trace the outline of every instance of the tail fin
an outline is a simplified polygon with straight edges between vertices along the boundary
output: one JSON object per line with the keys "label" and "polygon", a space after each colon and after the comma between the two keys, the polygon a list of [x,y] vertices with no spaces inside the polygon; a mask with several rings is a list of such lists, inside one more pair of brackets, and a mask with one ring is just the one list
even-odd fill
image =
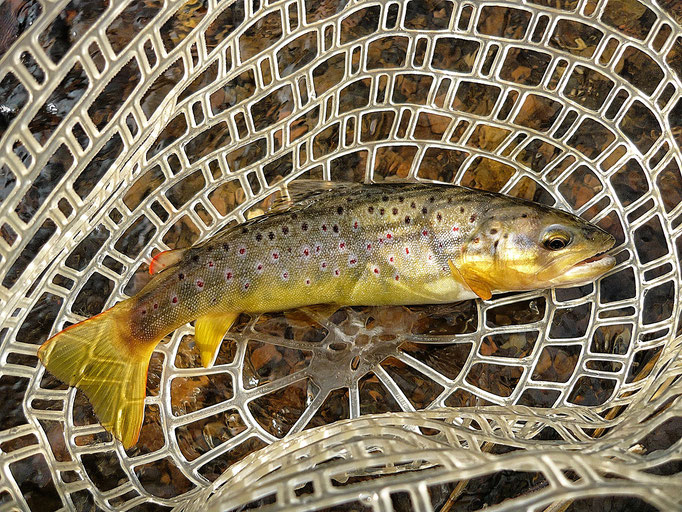
{"label": "tail fin", "polygon": [[133,338],[129,333],[129,312],[131,308],[129,301],[124,301],[96,316],[67,328],[45,342],[38,350],[38,356],[47,369],[59,379],[82,390],[90,401],[101,424],[128,448],[137,442],[143,419],[147,369],[152,352],[158,341],[142,342]]}

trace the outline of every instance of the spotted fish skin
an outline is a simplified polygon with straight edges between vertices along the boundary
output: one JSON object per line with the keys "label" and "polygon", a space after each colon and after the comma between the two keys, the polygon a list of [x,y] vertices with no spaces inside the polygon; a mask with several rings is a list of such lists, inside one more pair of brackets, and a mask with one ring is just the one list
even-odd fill
{"label": "spotted fish skin", "polygon": [[452,278],[448,260],[475,228],[480,210],[499,197],[462,188],[416,185],[386,185],[333,189],[287,211],[255,219],[186,252],[178,264],[161,272],[138,297],[136,331],[140,337],[151,339],[204,314],[239,311],[257,313],[282,310],[312,304],[372,305],[445,303],[475,297],[473,292]]}
{"label": "spotted fish skin", "polygon": [[422,304],[443,303],[478,297],[488,299],[494,292],[524,290],[587,283],[611,268],[616,262],[611,256],[598,256],[613,245],[614,238],[595,226],[559,210],[497,194],[457,187],[413,184],[341,185],[308,194],[286,209],[281,208],[223,232],[201,244],[184,250],[167,251],[155,257],[150,267],[155,277],[136,295],[100,314],[59,332],[42,345],[37,353],[48,370],[61,380],[84,391],[103,426],[128,448],[137,441],[143,420],[146,374],[153,349],[165,335],[190,321],[195,321],[195,340],[204,366],[210,365],[225,334],[240,313],[261,313],[317,304],[360,305]]}

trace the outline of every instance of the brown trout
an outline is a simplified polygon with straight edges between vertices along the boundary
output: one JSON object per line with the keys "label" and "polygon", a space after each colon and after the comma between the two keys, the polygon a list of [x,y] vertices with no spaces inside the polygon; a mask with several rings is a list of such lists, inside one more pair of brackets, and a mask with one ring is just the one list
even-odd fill
{"label": "brown trout", "polygon": [[240,313],[263,313],[316,304],[357,305],[395,305],[444,303],[479,297],[488,300],[493,293],[578,285],[593,280],[614,266],[615,258],[602,254],[613,246],[614,238],[599,228],[569,213],[507,196],[453,186],[413,184],[362,185],[358,184],[318,185],[314,191],[309,181],[294,202],[218,234],[191,249],[165,251],[154,258],[149,268],[155,277],[136,295],[100,314],[60,332],[40,346],[39,357],[48,370],[61,380],[85,392],[103,426],[127,447],[136,443],[143,420],[146,374],[153,349],[166,334],[195,319],[196,341],[204,366],[210,366],[226,332]]}

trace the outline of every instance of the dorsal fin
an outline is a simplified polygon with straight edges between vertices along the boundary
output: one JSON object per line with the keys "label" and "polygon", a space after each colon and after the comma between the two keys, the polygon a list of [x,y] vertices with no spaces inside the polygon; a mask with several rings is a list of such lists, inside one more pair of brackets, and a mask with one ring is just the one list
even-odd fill
{"label": "dorsal fin", "polygon": [[186,249],[176,249],[174,250],[169,250],[158,253],[157,255],[153,257],[149,265],[149,273],[153,275],[158,273],[166,268],[178,263],[182,258]]}
{"label": "dorsal fin", "polygon": [[347,190],[362,187],[361,183],[323,181],[321,180],[310,180],[303,179],[290,182],[284,185],[280,191],[281,195],[272,204],[267,213],[272,213],[286,211],[295,206],[299,206],[303,207],[308,203],[312,203],[314,198],[325,192],[332,190]]}

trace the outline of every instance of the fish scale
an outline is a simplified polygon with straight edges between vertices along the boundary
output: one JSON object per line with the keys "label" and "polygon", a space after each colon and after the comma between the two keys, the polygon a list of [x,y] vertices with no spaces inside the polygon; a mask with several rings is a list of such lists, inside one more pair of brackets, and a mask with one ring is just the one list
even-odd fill
{"label": "fish scale", "polygon": [[613,245],[613,237],[577,217],[555,209],[498,194],[458,187],[414,184],[346,185],[305,184],[289,201],[275,207],[273,211],[221,233],[192,248],[162,252],[152,260],[149,271],[155,275],[139,293],[99,315],[60,332],[39,348],[40,359],[55,376],[85,391],[103,425],[128,447],[136,442],[143,419],[146,370],[154,347],[168,333],[194,319],[196,343],[204,366],[210,365],[224,336],[240,313],[263,313],[316,304],[363,305],[433,304],[480,297],[489,299],[492,293],[574,284],[589,281],[612,267],[615,262],[610,256],[593,258]]}

